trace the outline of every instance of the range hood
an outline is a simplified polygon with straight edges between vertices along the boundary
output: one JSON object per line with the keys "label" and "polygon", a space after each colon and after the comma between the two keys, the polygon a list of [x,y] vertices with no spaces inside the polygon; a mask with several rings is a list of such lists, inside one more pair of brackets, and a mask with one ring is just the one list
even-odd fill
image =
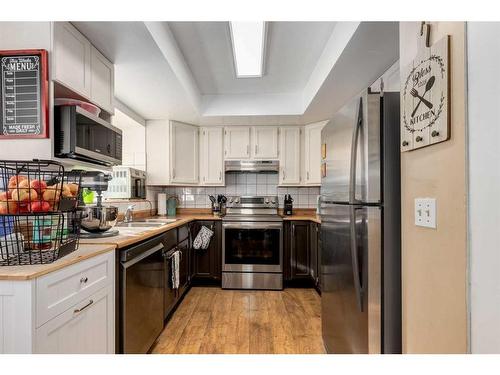
{"label": "range hood", "polygon": [[225,161],[225,171],[228,172],[273,172],[277,173],[279,170],[279,162],[275,160],[271,161],[263,160],[240,160],[236,161]]}

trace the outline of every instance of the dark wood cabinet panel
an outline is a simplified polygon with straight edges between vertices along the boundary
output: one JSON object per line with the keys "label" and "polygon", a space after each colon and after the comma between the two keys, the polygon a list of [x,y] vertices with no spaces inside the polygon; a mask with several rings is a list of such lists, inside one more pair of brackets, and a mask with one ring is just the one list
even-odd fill
{"label": "dark wood cabinet panel", "polygon": [[189,240],[187,239],[179,243],[178,248],[181,252],[181,256],[179,272],[179,292],[180,296],[188,286],[190,279],[189,265],[190,261],[190,251]]}
{"label": "dark wood cabinet panel", "polygon": [[222,249],[221,237],[222,233],[221,221],[197,221],[192,223],[190,228],[192,240],[193,241],[200,229],[204,226],[214,231],[214,234],[211,239],[209,247],[206,249],[191,249],[192,263],[191,271],[193,280],[198,281],[208,280],[213,281],[220,281],[221,277],[222,261],[221,257]]}
{"label": "dark wood cabinet panel", "polygon": [[316,286],[319,290],[320,276],[320,255],[319,251],[320,241],[320,228],[319,224],[308,221],[289,221],[284,223],[284,243],[284,257],[283,261],[284,267],[284,280],[291,286]]}
{"label": "dark wood cabinet panel", "polygon": [[290,261],[291,279],[297,279],[310,278],[311,257],[310,256],[310,223],[306,221],[291,221]]}

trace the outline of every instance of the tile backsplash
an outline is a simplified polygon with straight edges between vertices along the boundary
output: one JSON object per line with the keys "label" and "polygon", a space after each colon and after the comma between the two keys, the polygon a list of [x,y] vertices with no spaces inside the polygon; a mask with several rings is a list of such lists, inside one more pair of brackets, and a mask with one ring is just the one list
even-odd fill
{"label": "tile backsplash", "polygon": [[283,204],[285,194],[290,194],[294,200],[293,204],[295,208],[316,208],[317,198],[320,192],[319,187],[278,187],[278,174],[274,173],[226,173],[225,178],[226,186],[216,187],[193,187],[189,186],[161,187],[148,187],[147,195],[150,200],[156,204],[157,194],[162,192],[167,194],[167,196],[175,195],[179,198],[180,204],[179,208],[210,208],[211,204],[208,195],[223,194],[227,196],[240,195],[278,195],[281,208]]}

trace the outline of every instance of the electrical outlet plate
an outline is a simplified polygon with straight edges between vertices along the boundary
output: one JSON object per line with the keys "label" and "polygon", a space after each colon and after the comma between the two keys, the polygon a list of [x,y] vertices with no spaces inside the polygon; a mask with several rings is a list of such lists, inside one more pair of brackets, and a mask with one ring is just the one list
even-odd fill
{"label": "electrical outlet plate", "polygon": [[436,198],[415,198],[415,225],[418,226],[432,228],[436,228]]}

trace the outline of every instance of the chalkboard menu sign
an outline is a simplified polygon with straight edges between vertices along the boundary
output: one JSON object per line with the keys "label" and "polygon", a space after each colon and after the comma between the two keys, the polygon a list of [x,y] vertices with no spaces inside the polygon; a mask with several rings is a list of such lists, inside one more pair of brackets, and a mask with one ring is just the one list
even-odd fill
{"label": "chalkboard menu sign", "polygon": [[48,138],[48,83],[47,50],[18,50],[16,51],[0,51],[0,107],[1,111],[0,124],[0,139],[13,138]]}

